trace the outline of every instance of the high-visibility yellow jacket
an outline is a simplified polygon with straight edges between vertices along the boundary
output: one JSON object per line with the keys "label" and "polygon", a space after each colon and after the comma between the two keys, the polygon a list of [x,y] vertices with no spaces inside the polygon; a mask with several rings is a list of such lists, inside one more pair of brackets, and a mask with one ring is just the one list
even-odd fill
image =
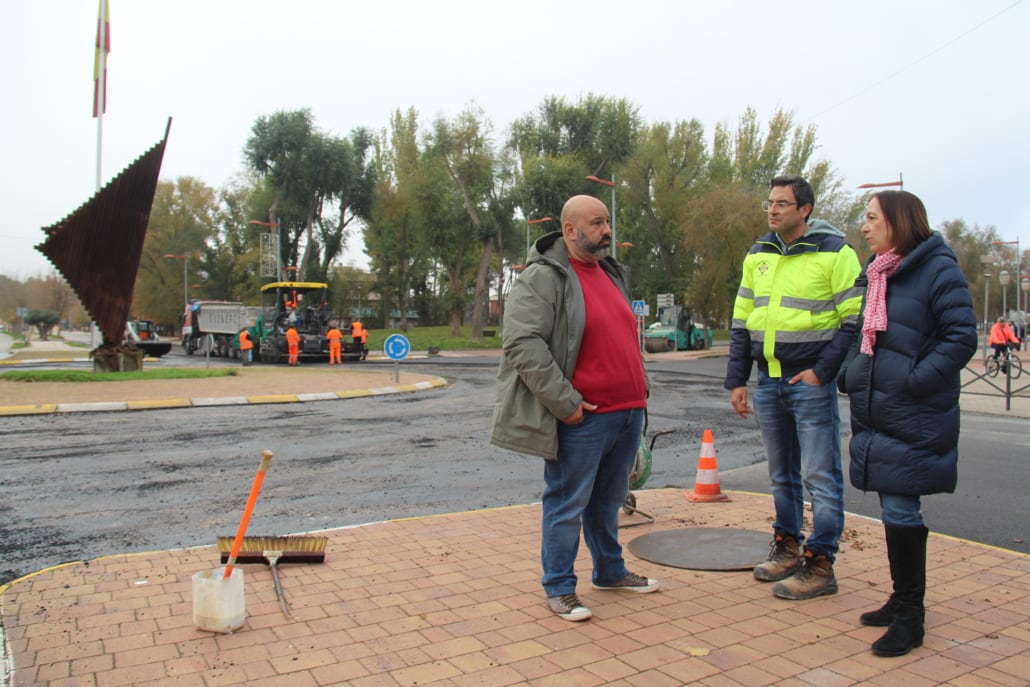
{"label": "high-visibility yellow jacket", "polygon": [[823,220],[813,220],[805,235],[786,248],[773,231],[758,239],[745,257],[739,289],[735,300],[731,330],[730,356],[725,384],[728,389],[746,385],[754,361],[771,377],[790,377],[810,367],[823,384],[833,381],[856,334],[864,287],[854,284],[862,269],[855,251],[844,242],[844,234]]}

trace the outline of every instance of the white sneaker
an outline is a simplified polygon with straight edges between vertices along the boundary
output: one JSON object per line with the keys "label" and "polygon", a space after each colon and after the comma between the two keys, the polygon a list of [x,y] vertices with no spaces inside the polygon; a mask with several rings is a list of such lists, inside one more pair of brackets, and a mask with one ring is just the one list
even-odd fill
{"label": "white sneaker", "polygon": [[614,583],[607,585],[600,585],[596,583],[592,583],[593,588],[599,590],[625,591],[639,593],[649,593],[658,590],[660,585],[659,580],[648,578],[629,572],[625,577]]}
{"label": "white sneaker", "polygon": [[583,605],[574,593],[547,598],[547,603],[550,610],[563,619],[570,621],[581,621],[586,620],[592,617],[592,613],[589,608]]}

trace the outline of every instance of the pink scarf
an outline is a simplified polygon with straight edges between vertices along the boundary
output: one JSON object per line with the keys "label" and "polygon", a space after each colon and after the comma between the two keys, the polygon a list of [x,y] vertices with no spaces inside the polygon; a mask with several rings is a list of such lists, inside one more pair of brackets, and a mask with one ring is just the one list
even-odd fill
{"label": "pink scarf", "polygon": [[893,274],[897,269],[903,257],[893,249],[885,253],[878,255],[867,268],[867,274],[868,282],[860,351],[873,357],[876,332],[887,330],[886,283],[887,277]]}

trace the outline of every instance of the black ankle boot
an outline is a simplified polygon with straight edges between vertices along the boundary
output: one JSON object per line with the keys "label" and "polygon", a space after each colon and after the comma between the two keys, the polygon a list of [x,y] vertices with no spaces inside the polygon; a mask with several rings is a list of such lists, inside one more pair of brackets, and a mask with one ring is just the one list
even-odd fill
{"label": "black ankle boot", "polygon": [[890,615],[887,632],[871,645],[874,655],[891,657],[904,655],[923,644],[925,615],[924,605],[926,550],[928,531],[925,527],[895,527],[887,525],[885,529],[894,588],[894,592],[886,605],[881,609],[861,616],[882,621],[885,615]]}
{"label": "black ankle boot", "polygon": [[859,618],[860,623],[865,626],[889,627],[897,609],[896,592],[898,575],[899,577],[897,556],[892,554],[892,549],[890,545],[891,528],[885,524],[885,539],[887,543],[887,552],[891,578],[893,586],[891,595],[885,605],[874,611],[862,613]]}
{"label": "black ankle boot", "polygon": [[884,606],[879,609],[861,614],[859,619],[861,624],[865,626],[884,627],[889,627],[897,611],[897,604],[892,594]]}
{"label": "black ankle boot", "polygon": [[872,651],[876,656],[893,657],[905,655],[915,648],[922,646],[924,635],[924,613],[922,608],[905,605],[899,608],[895,613],[887,632],[872,644]]}

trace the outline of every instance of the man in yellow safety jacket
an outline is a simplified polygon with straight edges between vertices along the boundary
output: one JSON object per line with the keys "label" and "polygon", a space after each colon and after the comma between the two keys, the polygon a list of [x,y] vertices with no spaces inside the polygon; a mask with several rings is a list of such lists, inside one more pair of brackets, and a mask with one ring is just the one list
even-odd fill
{"label": "man in yellow safety jacket", "polygon": [[[815,194],[808,181],[794,175],[772,178],[768,199],[762,202],[770,232],[760,237],[746,255],[732,317],[730,351],[724,387],[731,391],[731,404],[740,417],[750,416],[747,385],[753,363],[757,363],[758,377],[753,400],[765,447],[775,511],[774,537],[768,560],[755,567],[752,574],[760,581],[774,582],[773,595],[788,599],[806,599],[837,592],[833,566],[844,524],[843,483],[839,413],[835,378],[855,336],[864,290],[862,283],[855,284],[862,270],[855,251],[844,241],[844,234],[823,220],[811,220]],[[806,540],[800,532],[804,524],[803,486],[808,488],[812,505],[812,529]]]}

